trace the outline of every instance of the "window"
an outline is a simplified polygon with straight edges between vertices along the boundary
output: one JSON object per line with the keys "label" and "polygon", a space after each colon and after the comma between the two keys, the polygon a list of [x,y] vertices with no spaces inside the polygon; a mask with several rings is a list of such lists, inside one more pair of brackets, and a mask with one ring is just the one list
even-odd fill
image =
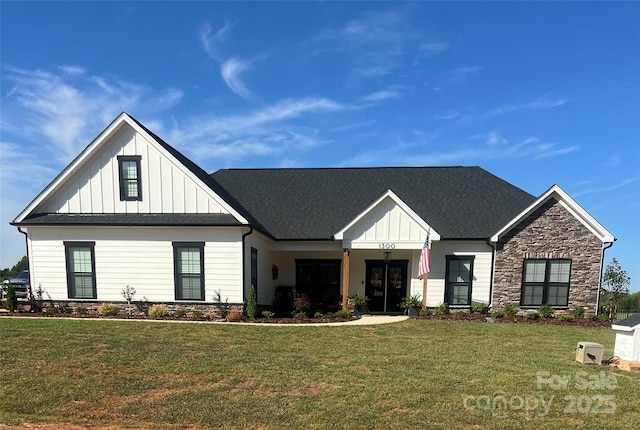
{"label": "window", "polygon": [[325,308],[334,304],[340,294],[340,284],[341,260],[311,260],[301,259],[296,261],[296,290],[299,295],[307,294],[312,303]]}
{"label": "window", "polygon": [[521,297],[521,305],[526,306],[539,306],[545,304],[552,306],[568,306],[569,285],[570,275],[571,260],[559,259],[552,260],[524,260],[523,275],[523,283]]}
{"label": "window", "polygon": [[446,256],[447,266],[446,271],[445,301],[450,305],[457,305],[470,306],[471,302],[471,297],[473,274],[473,266],[474,256]]}
{"label": "window", "polygon": [[258,286],[257,284],[258,282],[258,273],[257,275],[258,269],[257,271],[258,263],[258,251],[257,249],[252,247],[251,250],[251,285],[255,288],[257,293]]}
{"label": "window", "polygon": [[120,200],[125,201],[142,201],[140,167],[141,156],[118,156],[120,184]]}
{"label": "window", "polygon": [[196,243],[174,242],[174,268],[175,278],[176,300],[204,300],[204,243]]}
{"label": "window", "polygon": [[95,261],[94,250],[95,242],[64,242],[67,275],[68,297],[71,299],[97,299],[95,269]]}

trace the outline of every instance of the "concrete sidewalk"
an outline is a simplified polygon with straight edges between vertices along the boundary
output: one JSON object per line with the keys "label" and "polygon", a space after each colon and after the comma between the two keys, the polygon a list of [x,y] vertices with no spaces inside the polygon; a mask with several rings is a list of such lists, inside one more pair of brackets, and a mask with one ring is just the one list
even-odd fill
{"label": "concrete sidewalk", "polygon": [[308,327],[327,326],[341,326],[364,325],[376,325],[394,323],[406,320],[410,317],[403,315],[363,315],[361,318],[350,321],[344,322],[311,323],[302,323],[298,324],[294,323],[287,323],[283,324],[275,323],[262,323],[240,322],[221,322],[222,324],[243,325],[256,325],[269,326],[292,327],[297,327],[304,326]]}

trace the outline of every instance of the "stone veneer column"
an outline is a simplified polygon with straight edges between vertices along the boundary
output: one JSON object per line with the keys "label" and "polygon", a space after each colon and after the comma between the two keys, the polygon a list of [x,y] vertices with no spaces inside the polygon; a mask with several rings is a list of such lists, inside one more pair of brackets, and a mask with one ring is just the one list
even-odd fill
{"label": "stone veneer column", "polygon": [[524,259],[553,259],[558,258],[571,259],[569,302],[570,310],[581,305],[588,312],[595,312],[599,285],[602,250],[602,242],[554,198],[552,198],[510,231],[498,242],[496,250],[495,273],[493,292],[493,307],[497,309],[510,302],[519,305],[522,284],[523,264]]}

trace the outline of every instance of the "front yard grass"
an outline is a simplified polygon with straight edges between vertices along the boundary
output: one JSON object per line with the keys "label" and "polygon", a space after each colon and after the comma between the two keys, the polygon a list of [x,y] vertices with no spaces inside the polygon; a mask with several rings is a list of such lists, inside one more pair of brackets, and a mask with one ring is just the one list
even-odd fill
{"label": "front yard grass", "polygon": [[[144,321],[106,321],[29,318],[0,318],[0,422],[17,427],[24,423],[65,423],[88,426],[115,425],[130,428],[354,429],[558,429],[634,429],[640,421],[640,376],[601,366],[585,366],[574,361],[578,341],[603,343],[605,358],[613,356],[614,332],[609,329],[428,320],[376,326],[314,327],[287,327],[159,323]],[[550,381],[568,380],[566,386],[538,385],[537,372],[547,372]],[[494,401],[501,397],[507,400],[506,406]]]}

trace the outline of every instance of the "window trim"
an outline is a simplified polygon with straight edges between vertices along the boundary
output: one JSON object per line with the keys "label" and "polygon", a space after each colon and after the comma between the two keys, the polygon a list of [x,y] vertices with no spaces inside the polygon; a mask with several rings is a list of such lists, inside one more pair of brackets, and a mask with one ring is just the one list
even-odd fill
{"label": "window trim", "polygon": [[[557,308],[567,308],[569,305],[569,298],[571,287],[571,275],[572,259],[568,258],[552,258],[548,259],[540,258],[523,259],[522,267],[521,288],[520,306],[525,307],[534,308],[548,304],[548,298],[549,288],[552,286],[564,286],[566,283],[567,293],[567,299],[565,304],[548,305]],[[537,282],[526,283],[526,263],[529,261],[545,261],[545,275],[543,283]],[[551,262],[569,262],[569,279],[567,283],[551,282],[549,281]],[[525,304],[525,287],[528,285],[535,285],[542,284],[543,289],[542,304]]]}
{"label": "window trim", "polygon": [[[96,272],[95,259],[95,241],[65,241],[63,242],[65,249],[65,264],[67,283],[67,293],[69,299],[80,300],[97,300]],[[74,293],[76,293],[74,273],[87,273],[85,272],[72,272],[71,261],[71,255],[69,251],[71,247],[79,247],[88,248],[90,252],[91,264],[92,297],[77,297]]]}
{"label": "window trim", "polygon": [[[446,303],[452,307],[468,307],[472,306],[473,275],[475,255],[446,255],[445,285],[444,298]],[[463,284],[461,283],[449,282],[450,266],[450,261],[459,261],[463,260],[470,260],[470,274],[468,284],[467,304],[452,304],[451,299],[453,294],[453,290],[449,285],[458,284]]]}
{"label": "window trim", "polygon": [[[120,197],[120,201],[142,201],[141,167],[141,156],[136,155],[132,156],[117,156],[118,164],[119,177]],[[137,189],[137,196],[127,196],[126,194],[125,179],[123,173],[123,162],[130,162],[133,161],[136,163],[136,171],[137,175],[136,179]]]}
{"label": "window trim", "polygon": [[[173,250],[174,281],[174,295],[176,301],[205,301],[205,285],[204,262],[204,252],[205,242],[172,242]],[[200,256],[200,298],[198,299],[188,298],[186,299],[182,297],[182,292],[179,288],[179,276],[180,276],[178,264],[178,253],[181,248],[199,248]]]}

